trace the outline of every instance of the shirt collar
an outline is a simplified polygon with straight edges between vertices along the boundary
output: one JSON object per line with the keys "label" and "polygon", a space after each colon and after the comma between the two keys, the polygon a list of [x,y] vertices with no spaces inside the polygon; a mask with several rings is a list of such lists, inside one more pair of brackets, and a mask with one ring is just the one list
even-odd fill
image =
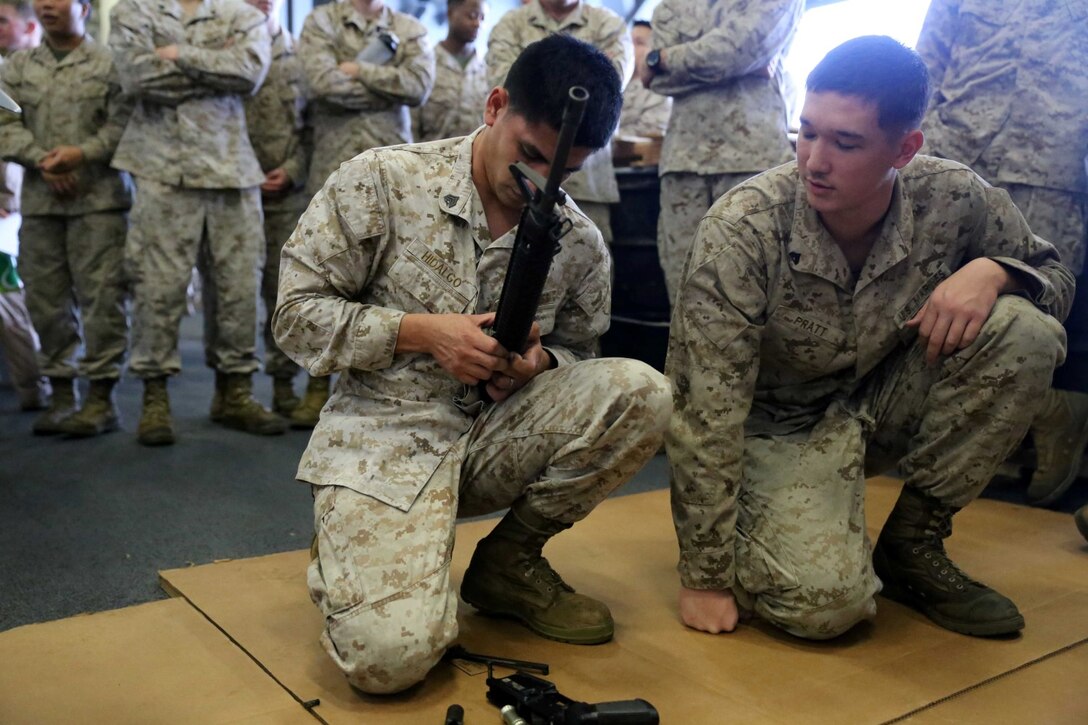
{"label": "shirt collar", "polygon": [[159,6],[160,12],[172,17],[180,22],[187,24],[213,17],[218,16],[218,11],[211,0],[203,0],[192,15],[188,17],[185,16],[180,4],[177,0],[160,0]]}
{"label": "shirt collar", "polygon": [[913,233],[913,218],[910,205],[905,198],[901,176],[896,179],[889,208],[883,220],[880,232],[856,281],[844,256],[833,238],[821,222],[817,213],[808,203],[804,185],[798,173],[796,189],[794,220],[787,251],[790,267],[797,271],[816,275],[832,282],[845,291],[855,293],[889,270],[909,255]]}
{"label": "shirt collar", "polygon": [[481,127],[462,139],[457,148],[451,174],[444,182],[439,192],[437,202],[441,211],[464,221],[471,229],[479,254],[489,247],[512,247],[516,233],[516,226],[497,240],[492,239],[481,200],[472,178],[472,154],[474,141],[484,128]]}
{"label": "shirt collar", "polygon": [[83,62],[89,59],[90,55],[89,51],[94,46],[94,41],[89,35],[85,35],[80,45],[70,51],[58,61],[52,50],[44,40],[32,51],[32,56],[37,63],[49,65],[65,66]]}
{"label": "shirt collar", "polygon": [[456,70],[460,72],[467,68],[478,56],[475,46],[472,52],[469,56],[469,62],[463,67],[458,58],[439,43],[434,46],[437,62],[440,62],[452,70]]}
{"label": "shirt collar", "polygon": [[531,23],[538,27],[550,30],[562,30],[569,27],[579,27],[584,25],[588,22],[584,13],[584,0],[578,3],[577,7],[561,21],[557,21],[544,10],[539,0],[535,0],[528,6],[529,18]]}
{"label": "shirt collar", "polygon": [[381,29],[387,29],[391,27],[392,23],[392,10],[387,6],[383,6],[378,17],[373,20],[368,20],[360,14],[349,0],[341,0],[340,5],[344,25],[353,25],[361,31],[366,32],[369,28],[374,27]]}
{"label": "shirt collar", "polygon": [[437,202],[442,212],[455,216],[471,224],[473,221],[471,211],[472,199],[479,196],[472,179],[472,151],[473,143],[481,129],[477,130],[465,137],[457,145],[451,173],[441,186]]}

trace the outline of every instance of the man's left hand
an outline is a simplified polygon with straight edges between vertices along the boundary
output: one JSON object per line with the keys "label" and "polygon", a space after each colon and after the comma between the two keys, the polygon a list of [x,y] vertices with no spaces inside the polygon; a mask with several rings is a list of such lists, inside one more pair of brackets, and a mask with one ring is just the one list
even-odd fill
{"label": "man's left hand", "polygon": [[909,327],[917,328],[919,336],[926,345],[926,362],[932,366],[940,355],[949,355],[970,345],[974,342],[1000,294],[1014,290],[1016,280],[1003,266],[986,257],[971,261],[938,285],[918,313],[905,324]]}
{"label": "man's left hand", "polygon": [[360,70],[360,66],[358,63],[350,61],[340,62],[338,67],[341,72],[353,78],[359,75]]}
{"label": "man's left hand", "polygon": [[290,188],[292,181],[286,171],[281,166],[268,172],[265,179],[260,188],[265,195],[276,196],[281,194]]}
{"label": "man's left hand", "polygon": [[79,147],[70,145],[62,145],[51,150],[39,161],[38,166],[42,171],[54,174],[61,174],[72,171],[81,166],[84,160],[84,153]]}
{"label": "man's left hand", "polygon": [[179,48],[177,44],[168,45],[156,48],[155,52],[161,59],[171,61],[177,61],[179,56]]}
{"label": "man's left hand", "polygon": [[666,51],[663,49],[658,49],[659,58],[659,62],[656,68],[652,68],[644,62],[640,63],[636,69],[638,76],[644,87],[649,88],[655,75],[666,70]]}
{"label": "man's left hand", "polygon": [[489,396],[496,402],[502,401],[527,384],[530,380],[551,367],[551,358],[541,345],[541,333],[539,325],[535,321],[531,329],[526,350],[521,355],[511,354],[509,367],[504,371],[495,373],[487,383],[486,390]]}

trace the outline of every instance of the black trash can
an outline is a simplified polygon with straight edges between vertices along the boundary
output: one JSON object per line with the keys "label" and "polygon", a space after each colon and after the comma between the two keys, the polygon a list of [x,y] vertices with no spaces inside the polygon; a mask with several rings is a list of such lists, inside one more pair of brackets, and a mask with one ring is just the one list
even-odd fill
{"label": "black trash can", "polygon": [[669,332],[670,306],[663,273],[659,263],[656,241],[660,187],[656,167],[635,167],[615,169],[622,200],[611,209],[614,273],[611,327],[601,339],[602,355],[608,357],[626,357],[638,359],[663,372]]}

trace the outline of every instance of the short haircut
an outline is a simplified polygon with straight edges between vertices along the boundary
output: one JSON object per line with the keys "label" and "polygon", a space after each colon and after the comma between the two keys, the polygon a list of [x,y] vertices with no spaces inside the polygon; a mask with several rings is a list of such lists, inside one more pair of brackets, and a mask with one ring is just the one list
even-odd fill
{"label": "short haircut", "polygon": [[447,8],[453,8],[461,5],[468,0],[447,0]]}
{"label": "short haircut", "polygon": [[878,123],[881,129],[890,134],[900,134],[919,127],[927,107],[930,91],[928,72],[920,56],[914,51],[888,36],[861,36],[848,41],[830,51],[808,76],[806,86],[807,92],[832,92],[859,97],[876,105],[878,112]]}
{"label": "short haircut", "polygon": [[618,123],[622,101],[622,87],[618,73],[606,56],[593,46],[565,34],[553,34],[526,47],[511,66],[503,85],[509,95],[510,108],[531,123],[544,122],[557,131],[561,125],[563,111],[572,86],[581,86],[589,92],[585,113],[574,140],[574,146],[598,149],[609,143]]}
{"label": "short haircut", "polygon": [[650,21],[646,20],[635,20],[632,24],[632,28],[639,27],[644,27],[652,30],[652,25]]}
{"label": "short haircut", "polygon": [[0,0],[0,5],[5,5],[14,8],[17,15],[24,21],[35,21],[36,18],[31,0]]}

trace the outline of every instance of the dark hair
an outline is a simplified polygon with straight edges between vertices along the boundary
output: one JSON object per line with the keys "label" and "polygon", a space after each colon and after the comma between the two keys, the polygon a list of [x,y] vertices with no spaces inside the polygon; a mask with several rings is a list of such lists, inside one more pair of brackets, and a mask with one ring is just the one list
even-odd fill
{"label": "dark hair", "polygon": [[556,131],[560,128],[565,105],[571,86],[582,86],[590,95],[582,122],[575,137],[574,146],[598,149],[608,144],[617,126],[622,100],[621,82],[617,72],[607,57],[597,48],[567,35],[553,34],[526,47],[511,66],[503,85],[509,95],[510,108],[531,123],[545,122]]}
{"label": "dark hair", "polygon": [[807,92],[832,92],[859,97],[877,105],[879,126],[886,132],[894,134],[903,133],[919,126],[926,110],[930,91],[928,72],[920,56],[914,51],[890,37],[873,35],[854,38],[831,50],[808,76],[806,86]]}
{"label": "dark hair", "polygon": [[649,29],[653,29],[652,28],[651,22],[647,20],[635,20],[632,24],[632,28],[639,27],[644,27]]}

